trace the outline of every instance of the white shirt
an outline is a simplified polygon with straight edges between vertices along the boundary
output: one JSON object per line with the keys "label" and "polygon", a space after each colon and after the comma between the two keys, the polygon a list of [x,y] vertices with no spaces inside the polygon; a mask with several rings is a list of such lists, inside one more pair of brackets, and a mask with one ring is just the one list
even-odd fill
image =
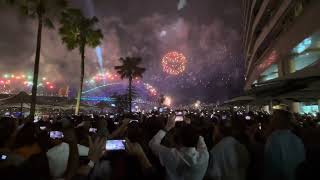
{"label": "white shirt", "polygon": [[232,137],[225,137],[217,144],[214,147],[210,152],[210,161],[208,169],[207,174],[210,179],[219,180],[246,180],[246,174],[247,168],[249,164],[249,154],[245,146],[240,143]]}
{"label": "white shirt", "polygon": [[178,150],[174,148],[168,148],[162,145],[161,146],[161,141],[165,136],[167,132],[160,130],[152,139],[149,143],[149,146],[154,153],[158,156],[162,165],[166,168],[167,176],[167,180],[202,180],[205,174],[208,165],[209,155],[206,145],[202,137],[200,135],[198,142],[197,148],[182,148]]}
{"label": "white shirt", "polygon": [[[60,144],[48,150],[47,155],[47,156],[49,163],[50,173],[52,177],[58,178],[63,176],[67,168],[68,161],[69,155],[69,144],[63,142],[63,143]],[[88,154],[89,148],[78,144],[79,157],[80,156],[88,156]]]}
{"label": "white shirt", "polygon": [[304,146],[301,140],[289,130],[278,130],[273,132],[266,142],[264,156],[265,160],[265,171],[264,173],[265,179],[273,179],[294,180],[295,178],[295,173],[297,166],[305,160],[305,151]]}

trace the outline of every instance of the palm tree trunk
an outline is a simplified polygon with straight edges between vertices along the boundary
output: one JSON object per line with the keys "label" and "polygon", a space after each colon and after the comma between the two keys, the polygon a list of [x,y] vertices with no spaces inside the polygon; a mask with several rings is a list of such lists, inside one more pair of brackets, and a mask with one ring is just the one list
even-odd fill
{"label": "palm tree trunk", "polygon": [[132,113],[132,77],[129,77],[129,91],[128,95],[129,105],[129,112]]}
{"label": "palm tree trunk", "polygon": [[34,67],[33,80],[32,91],[31,102],[30,115],[30,119],[33,120],[34,118],[36,106],[37,89],[38,81],[39,68],[40,58],[41,45],[42,27],[43,25],[42,20],[42,16],[41,11],[38,15],[38,26],[37,39],[37,43],[35,59]]}
{"label": "palm tree trunk", "polygon": [[85,68],[84,70],[85,65],[84,61],[85,57],[85,45],[82,45],[81,49],[80,47],[81,59],[81,68],[80,83],[78,92],[77,97],[77,102],[75,112],[76,115],[80,114],[79,113],[80,107],[81,97],[83,89],[84,72]]}

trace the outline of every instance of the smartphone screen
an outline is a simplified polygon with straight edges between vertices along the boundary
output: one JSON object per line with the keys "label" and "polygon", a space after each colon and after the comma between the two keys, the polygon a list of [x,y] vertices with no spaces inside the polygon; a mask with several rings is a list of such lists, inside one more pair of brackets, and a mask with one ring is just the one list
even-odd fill
{"label": "smartphone screen", "polygon": [[112,118],[110,119],[114,118],[114,115],[110,115],[109,118]]}
{"label": "smartphone screen", "polygon": [[129,124],[130,123],[135,122],[139,123],[139,121],[137,120],[130,120]]}
{"label": "smartphone screen", "polygon": [[180,112],[176,112],[176,115],[181,116],[179,115],[183,115],[183,113],[179,111]]}
{"label": "smartphone screen", "polygon": [[125,140],[107,140],[106,143],[106,150],[111,151],[121,150],[125,150]]}
{"label": "smartphone screen", "polygon": [[246,116],[245,119],[247,120],[251,120],[251,117],[250,116]]}
{"label": "smartphone screen", "polygon": [[1,160],[6,160],[7,158],[7,156],[5,155],[1,155]]}
{"label": "smartphone screen", "polygon": [[96,133],[97,133],[97,128],[91,128],[90,127],[89,132]]}
{"label": "smartphone screen", "polygon": [[40,126],[40,130],[46,130],[46,126]]}
{"label": "smartphone screen", "polygon": [[175,120],[176,122],[183,121],[183,116],[178,116],[178,114],[175,118]]}
{"label": "smartphone screen", "polygon": [[50,138],[55,139],[62,139],[64,136],[62,132],[60,131],[50,131]]}

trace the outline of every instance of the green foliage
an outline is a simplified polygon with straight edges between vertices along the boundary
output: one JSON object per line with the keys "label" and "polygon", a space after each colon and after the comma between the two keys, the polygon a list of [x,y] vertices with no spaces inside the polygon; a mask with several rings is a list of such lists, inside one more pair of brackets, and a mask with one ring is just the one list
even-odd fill
{"label": "green foliage", "polygon": [[140,77],[142,77],[142,75],[145,71],[146,69],[142,67],[139,67],[139,66],[142,61],[143,60],[139,57],[128,57],[124,58],[120,58],[120,60],[122,63],[123,64],[119,66],[115,66],[115,69],[122,79],[127,78],[128,78],[129,82],[128,91],[128,97],[129,111],[131,114],[132,100],[132,82],[133,78]]}
{"label": "green foliage", "polygon": [[115,94],[110,97],[114,100],[115,107],[117,108],[117,112],[120,113],[124,112],[125,110],[129,108],[128,99],[128,94]]}
{"label": "green foliage", "polygon": [[67,1],[65,0],[4,0],[4,2],[8,4],[17,6],[19,10],[20,14],[33,18],[41,18],[43,19],[40,19],[44,21],[44,25],[50,28],[54,28],[53,24],[50,18],[56,17],[60,14],[63,9],[67,7]]}
{"label": "green foliage", "polygon": [[146,69],[142,67],[139,67],[139,66],[142,61],[143,60],[139,57],[125,57],[127,58],[122,58],[118,59],[122,62],[122,65],[118,66],[115,66],[115,69],[119,75],[120,75],[122,79],[125,78],[129,78],[142,77],[142,75],[145,71]]}
{"label": "green foliage", "polygon": [[65,43],[68,49],[72,50],[78,47],[81,52],[81,47],[84,47],[83,48],[87,45],[94,48],[100,44],[103,37],[102,33],[100,29],[96,29],[95,26],[98,22],[98,20],[96,17],[90,18],[85,18],[81,11],[77,9],[67,9],[64,13],[63,11],[60,21],[61,25],[62,25],[59,30],[63,43]]}

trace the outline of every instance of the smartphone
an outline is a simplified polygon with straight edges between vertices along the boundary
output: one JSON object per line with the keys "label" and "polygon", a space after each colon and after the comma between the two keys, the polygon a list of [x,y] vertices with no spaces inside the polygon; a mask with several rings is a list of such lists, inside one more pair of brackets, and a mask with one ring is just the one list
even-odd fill
{"label": "smartphone", "polygon": [[118,122],[114,122],[114,125],[118,125],[120,123]]}
{"label": "smartphone", "polygon": [[159,112],[162,113],[163,112],[163,108],[159,108]]}
{"label": "smartphone", "polygon": [[59,131],[50,131],[50,138],[55,139],[62,139],[64,137],[63,132]]}
{"label": "smartphone", "polygon": [[5,155],[1,155],[1,160],[6,160],[7,158],[7,156]]}
{"label": "smartphone", "polygon": [[246,116],[245,119],[247,120],[251,120],[251,117],[250,116]]}
{"label": "smartphone", "polygon": [[114,118],[114,115],[110,115],[109,118],[112,118],[110,119]]}
{"label": "smartphone", "polygon": [[137,120],[130,120],[129,123],[135,122],[139,123],[139,121]]}
{"label": "smartphone", "polygon": [[175,117],[175,121],[178,122],[183,121],[183,116],[179,115],[178,115]]}
{"label": "smartphone", "polygon": [[34,119],[34,121],[32,122],[37,123],[39,121],[39,117],[37,116],[35,116]]}
{"label": "smartphone", "polygon": [[226,120],[228,118],[225,116],[226,115],[222,116],[222,120]]}
{"label": "smartphone", "polygon": [[183,113],[179,111],[180,112],[176,112],[176,115],[180,116],[184,114]]}
{"label": "smartphone", "polygon": [[91,128],[90,127],[89,132],[96,133],[97,133],[97,128]]}
{"label": "smartphone", "polygon": [[106,147],[105,145],[106,150],[110,151],[125,150],[125,140],[107,140],[106,143]]}
{"label": "smartphone", "polygon": [[262,130],[262,126],[260,122],[259,124],[259,128],[258,126],[259,130]]}
{"label": "smartphone", "polygon": [[46,130],[46,126],[40,126],[40,130]]}

